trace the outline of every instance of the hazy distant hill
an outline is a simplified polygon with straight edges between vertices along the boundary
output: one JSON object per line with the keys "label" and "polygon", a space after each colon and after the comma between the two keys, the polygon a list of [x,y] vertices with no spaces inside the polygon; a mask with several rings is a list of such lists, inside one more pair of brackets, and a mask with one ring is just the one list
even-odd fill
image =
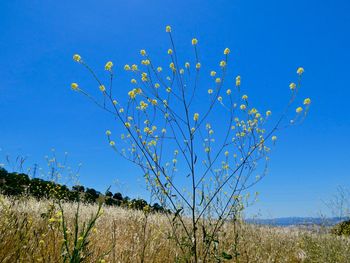
{"label": "hazy distant hill", "polygon": [[264,225],[283,226],[304,225],[325,225],[329,226],[334,225],[340,222],[348,219],[349,218],[344,218],[334,217],[330,218],[310,217],[282,217],[284,218],[264,219],[246,219],[246,222],[254,224]]}

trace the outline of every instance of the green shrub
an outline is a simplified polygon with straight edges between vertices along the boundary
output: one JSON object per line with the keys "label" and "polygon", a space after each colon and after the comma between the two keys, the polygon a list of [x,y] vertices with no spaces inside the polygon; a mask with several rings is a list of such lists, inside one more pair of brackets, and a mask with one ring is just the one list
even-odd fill
{"label": "green shrub", "polygon": [[337,224],[332,228],[331,232],[336,235],[341,235],[350,236],[350,220],[348,220]]}

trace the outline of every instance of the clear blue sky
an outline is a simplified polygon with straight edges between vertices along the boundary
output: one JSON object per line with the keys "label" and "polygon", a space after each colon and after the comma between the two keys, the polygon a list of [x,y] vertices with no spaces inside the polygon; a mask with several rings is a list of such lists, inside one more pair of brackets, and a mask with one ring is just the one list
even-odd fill
{"label": "clear blue sky", "polygon": [[[211,63],[216,63],[225,47],[231,48],[235,71],[242,75],[251,98],[260,105],[269,105],[273,112],[278,112],[285,104],[289,94],[288,85],[295,76],[295,70],[299,65],[305,68],[302,91],[303,96],[309,96],[313,102],[310,114],[304,124],[279,134],[279,142],[272,155],[269,175],[253,189],[261,193],[260,200],[249,213],[261,212],[265,216],[306,216],[315,215],[323,208],[321,200],[326,200],[335,192],[337,185],[349,186],[350,156],[349,80],[350,68],[350,2],[345,0],[307,1],[246,1],[241,0],[221,1],[114,1],[110,0],[92,1],[26,1],[14,0],[0,2],[0,148],[11,155],[24,154],[30,157],[29,162],[40,162],[53,146],[59,154],[69,151],[72,164],[83,163],[81,178],[83,184],[102,191],[112,183],[114,191],[118,190],[132,197],[140,196],[147,198],[140,171],[132,164],[126,163],[112,151],[106,142],[104,133],[113,123],[110,117],[95,107],[84,98],[72,92],[69,86],[74,81],[92,83],[86,74],[71,58],[73,53],[79,53],[92,65],[102,68],[108,59],[121,66],[137,60],[139,49],[144,48],[156,55],[168,49],[168,39],[164,31],[165,25],[172,24],[179,49],[190,48],[190,41],[195,35],[200,41],[201,56]],[[125,94],[128,88],[120,86],[120,94]],[[114,183],[115,179],[119,181],[118,188]]]}

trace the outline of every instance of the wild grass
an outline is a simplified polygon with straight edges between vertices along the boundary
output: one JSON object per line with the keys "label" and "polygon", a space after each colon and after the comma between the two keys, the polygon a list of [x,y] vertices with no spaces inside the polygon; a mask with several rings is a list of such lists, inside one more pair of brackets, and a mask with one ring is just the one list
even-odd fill
{"label": "wild grass", "polygon": [[[349,262],[350,254],[350,238],[340,237],[331,234],[325,229],[318,231],[307,230],[298,228],[282,228],[250,225],[240,222],[236,224],[230,223],[225,224],[218,239],[217,248],[219,256],[222,250],[234,257],[225,261],[222,257],[211,256],[206,262]],[[86,248],[82,252],[83,262],[111,262],[115,263],[142,262],[183,262],[181,252],[172,237],[170,226],[165,216],[161,214],[148,214],[143,211],[137,211],[114,207],[103,206],[103,211],[87,238]],[[62,219],[59,206],[48,200],[38,201],[28,197],[17,199],[0,196],[0,262],[64,262],[66,252],[64,248],[65,240],[62,229]],[[74,233],[77,203],[62,203],[63,212],[68,234],[66,238],[72,240]],[[80,204],[78,223],[81,228],[88,223],[89,219],[98,209],[98,205]],[[70,246],[74,246],[71,241]]]}

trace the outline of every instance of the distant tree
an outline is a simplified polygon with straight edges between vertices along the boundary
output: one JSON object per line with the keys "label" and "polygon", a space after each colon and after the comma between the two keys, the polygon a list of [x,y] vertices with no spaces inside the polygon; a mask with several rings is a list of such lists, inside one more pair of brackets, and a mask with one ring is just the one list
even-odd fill
{"label": "distant tree", "polygon": [[97,202],[96,201],[96,200],[99,196],[98,192],[95,189],[91,188],[87,188],[85,192],[85,201],[91,203]]}
{"label": "distant tree", "polygon": [[105,196],[110,197],[114,196],[112,195],[114,194],[110,191],[106,191]]}
{"label": "distant tree", "polygon": [[79,192],[84,192],[85,190],[84,186],[78,185],[76,185],[72,187],[72,190]]}
{"label": "distant tree", "polygon": [[118,192],[119,193],[115,193],[113,196],[114,199],[122,201],[123,199],[123,198],[122,194]]}

